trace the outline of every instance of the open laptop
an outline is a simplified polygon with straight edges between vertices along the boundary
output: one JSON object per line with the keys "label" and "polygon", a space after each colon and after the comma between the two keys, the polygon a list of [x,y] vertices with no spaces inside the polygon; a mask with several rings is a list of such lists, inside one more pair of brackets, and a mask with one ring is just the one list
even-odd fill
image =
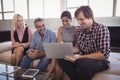
{"label": "open laptop", "polygon": [[73,47],[72,43],[43,43],[44,48],[45,52],[47,58],[63,58],[67,55],[71,55],[72,57],[73,53]]}

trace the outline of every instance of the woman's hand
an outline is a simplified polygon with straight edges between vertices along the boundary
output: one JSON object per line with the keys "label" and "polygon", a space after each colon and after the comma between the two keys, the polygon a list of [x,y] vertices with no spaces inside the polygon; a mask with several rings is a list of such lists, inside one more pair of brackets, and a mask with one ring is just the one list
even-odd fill
{"label": "woman's hand", "polygon": [[15,48],[19,47],[23,47],[25,45],[23,43],[15,42],[14,45]]}
{"label": "woman's hand", "polygon": [[19,42],[15,42],[14,45],[16,47],[20,47],[20,43]]}

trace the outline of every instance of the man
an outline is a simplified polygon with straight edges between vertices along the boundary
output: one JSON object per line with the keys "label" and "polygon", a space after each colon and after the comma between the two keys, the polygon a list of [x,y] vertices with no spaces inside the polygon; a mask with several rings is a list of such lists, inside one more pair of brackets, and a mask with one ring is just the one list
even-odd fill
{"label": "man", "polygon": [[31,45],[30,43],[30,47],[28,51],[27,50],[27,55],[25,56],[24,57],[21,63],[21,67],[24,68],[29,68],[30,64],[31,63],[36,59],[40,59],[40,61],[37,66],[36,69],[37,67],[40,71],[45,72],[47,68],[49,63],[50,63],[50,59],[47,59],[45,56],[44,48],[43,47],[43,43],[52,43],[56,42],[56,34],[52,31],[48,29],[45,28],[45,25],[43,19],[39,18],[35,19],[34,23],[35,27],[37,30],[33,35]]}
{"label": "man", "polygon": [[109,63],[107,59],[109,57],[110,47],[110,39],[109,32],[107,27],[101,24],[99,24],[95,22],[93,17],[93,13],[90,7],[88,6],[82,6],[75,11],[75,16],[77,20],[80,25],[79,32],[79,34],[77,42],[76,47],[74,51],[76,51],[78,47],[79,51],[79,54],[75,54],[74,56],[65,56],[65,58],[59,60],[59,64],[63,70],[64,71],[65,71],[70,78],[72,80],[91,80],[95,73],[105,70],[109,68]]}

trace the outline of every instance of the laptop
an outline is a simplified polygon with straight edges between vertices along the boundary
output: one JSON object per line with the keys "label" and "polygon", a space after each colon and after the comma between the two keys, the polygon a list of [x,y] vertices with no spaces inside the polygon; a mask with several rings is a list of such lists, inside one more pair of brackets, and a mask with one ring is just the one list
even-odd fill
{"label": "laptop", "polygon": [[55,58],[60,59],[58,58],[63,58],[67,55],[72,56],[73,54],[73,47],[72,43],[43,43],[43,45],[45,52],[47,58]]}

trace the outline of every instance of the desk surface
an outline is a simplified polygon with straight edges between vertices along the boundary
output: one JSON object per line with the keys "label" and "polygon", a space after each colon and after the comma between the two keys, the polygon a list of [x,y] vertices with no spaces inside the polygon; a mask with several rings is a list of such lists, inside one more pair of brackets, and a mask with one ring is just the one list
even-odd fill
{"label": "desk surface", "polygon": [[24,69],[22,68],[12,73],[8,74],[3,73],[3,71],[7,70],[11,71],[9,70],[13,70],[11,68],[15,66],[6,65],[8,64],[0,64],[0,80],[43,80],[45,75],[45,73],[41,72],[40,72],[33,78],[23,78],[22,75],[27,69]]}

